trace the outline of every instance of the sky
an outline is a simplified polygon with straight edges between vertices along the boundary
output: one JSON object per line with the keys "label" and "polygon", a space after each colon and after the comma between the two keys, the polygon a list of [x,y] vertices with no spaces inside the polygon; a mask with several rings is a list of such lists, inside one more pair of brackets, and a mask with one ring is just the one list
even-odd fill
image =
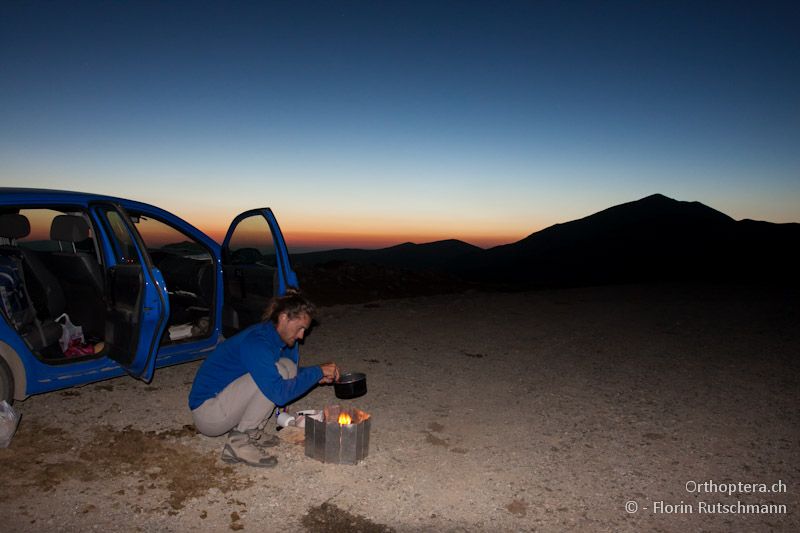
{"label": "sky", "polygon": [[677,200],[698,201],[736,218],[800,223],[800,8],[793,2],[680,1],[582,2],[363,1],[293,2],[31,2],[0,0],[0,185],[53,188],[104,193],[152,203],[178,215],[220,240],[233,216],[253,207],[272,207],[290,247],[296,250],[347,247],[369,248],[453,238],[484,247],[513,242],[539,230],[658,192]]}

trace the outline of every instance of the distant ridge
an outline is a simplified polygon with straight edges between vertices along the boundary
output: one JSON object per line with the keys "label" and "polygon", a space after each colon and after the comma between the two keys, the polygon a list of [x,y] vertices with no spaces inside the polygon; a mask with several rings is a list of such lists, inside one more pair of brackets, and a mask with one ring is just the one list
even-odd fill
{"label": "distant ridge", "polygon": [[328,251],[293,254],[292,258],[293,264],[306,266],[334,261],[344,261],[360,263],[371,263],[412,270],[449,270],[452,263],[467,254],[484,250],[479,247],[454,239],[419,244],[408,242],[385,248],[374,250],[352,249],[341,249]]}
{"label": "distant ridge", "polygon": [[535,233],[515,243],[496,247],[462,265],[460,274],[466,278],[518,285],[557,285],[623,283],[645,281],[688,280],[736,280],[761,281],[776,277],[784,279],[795,276],[790,267],[790,250],[800,242],[800,225],[745,221],[740,222],[699,202],[676,201],[658,193],[639,200],[615,206],[575,221],[555,225]]}
{"label": "distant ridge", "polygon": [[307,268],[320,263],[340,262],[378,265],[418,272],[433,272],[473,283],[520,288],[530,287],[687,280],[796,283],[798,266],[793,256],[800,245],[800,223],[780,224],[749,220],[737,221],[725,214],[698,202],[678,201],[657,193],[642,199],[614,206],[577,220],[554,225],[529,235],[519,241],[485,250],[455,239],[423,244],[406,243],[378,250],[359,250],[349,249],[294,255],[293,262]]}

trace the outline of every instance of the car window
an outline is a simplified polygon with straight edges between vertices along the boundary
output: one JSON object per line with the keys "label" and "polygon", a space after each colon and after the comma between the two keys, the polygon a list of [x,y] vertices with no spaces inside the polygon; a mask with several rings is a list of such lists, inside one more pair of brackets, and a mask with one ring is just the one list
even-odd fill
{"label": "car window", "polygon": [[126,226],[125,222],[117,211],[111,208],[102,208],[114,237],[112,241],[117,259],[120,264],[139,264],[140,260],[134,244],[133,239]]}
{"label": "car window", "polygon": [[[21,247],[44,252],[70,251],[74,245],[74,251],[88,253],[96,256],[97,252],[94,241],[91,221],[85,212],[75,209],[58,210],[46,208],[23,208],[18,212],[29,220],[30,232],[27,236],[17,240],[17,244]],[[74,243],[68,243],[52,240],[50,232],[54,217],[65,214],[79,216],[85,219],[90,228],[90,237]]]}
{"label": "car window", "polygon": [[254,265],[277,268],[276,250],[272,236],[271,228],[263,217],[259,215],[246,218],[237,225],[230,239],[228,248],[230,252],[231,263],[237,265]]}
{"label": "car window", "polygon": [[22,209],[19,213],[28,219],[30,226],[30,233],[25,237],[17,239],[17,245],[21,247],[41,251],[58,251],[60,243],[50,240],[50,230],[53,218],[63,213],[49,209]]}
{"label": "car window", "polygon": [[202,244],[192,237],[174,227],[149,216],[145,216],[130,212],[136,228],[150,253],[157,252],[176,255],[198,260],[211,260],[211,254]]}

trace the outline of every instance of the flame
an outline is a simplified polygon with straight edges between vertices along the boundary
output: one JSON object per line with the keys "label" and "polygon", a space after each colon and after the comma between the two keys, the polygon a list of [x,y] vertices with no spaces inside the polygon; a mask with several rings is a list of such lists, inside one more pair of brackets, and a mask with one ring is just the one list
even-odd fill
{"label": "flame", "polygon": [[346,425],[351,424],[352,420],[350,415],[344,412],[339,415],[338,419],[338,423],[341,425]]}

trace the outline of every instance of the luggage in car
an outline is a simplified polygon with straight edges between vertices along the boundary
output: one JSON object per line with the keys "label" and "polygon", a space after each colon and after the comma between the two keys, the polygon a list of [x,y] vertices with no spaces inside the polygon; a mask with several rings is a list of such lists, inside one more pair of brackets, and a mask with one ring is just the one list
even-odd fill
{"label": "luggage in car", "polygon": [[0,307],[12,326],[18,330],[31,321],[35,314],[30,304],[23,281],[21,261],[17,258],[9,255],[0,255]]}

